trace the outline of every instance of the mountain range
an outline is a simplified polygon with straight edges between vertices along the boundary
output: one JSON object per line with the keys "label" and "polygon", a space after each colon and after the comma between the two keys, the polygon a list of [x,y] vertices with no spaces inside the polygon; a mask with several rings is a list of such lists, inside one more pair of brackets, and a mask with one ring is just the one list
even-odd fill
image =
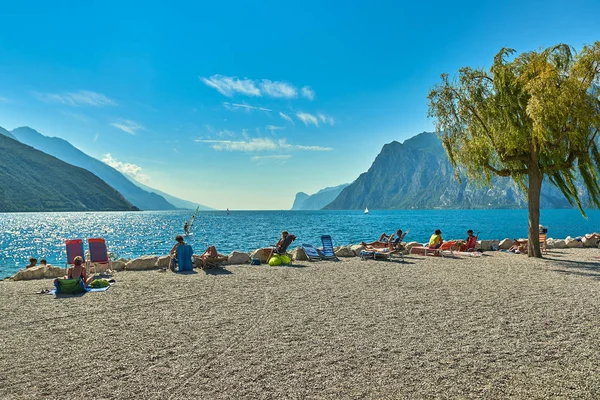
{"label": "mountain range", "polygon": [[320,210],[334,200],[348,184],[343,184],[333,187],[328,187],[320,190],[316,193],[312,195],[309,195],[303,192],[297,193],[291,210]]}
{"label": "mountain range", "polygon": [[[526,197],[510,178],[493,178],[492,188],[487,187],[479,188],[464,178],[460,184],[456,179],[454,169],[450,163],[441,141],[435,133],[424,132],[400,143],[395,141],[385,145],[367,172],[363,173],[351,184],[343,189],[333,201],[323,209],[363,209],[367,207],[371,209],[422,209],[443,208],[454,209],[499,208],[523,208],[527,206]],[[559,190],[547,182],[542,187],[541,208],[568,208],[572,207],[562,195]],[[585,193],[583,185],[579,186],[580,193]]]}
{"label": "mountain range", "polygon": [[[88,170],[106,182],[122,194],[127,200],[140,209],[145,210],[173,210],[179,208],[188,208],[193,209],[197,206],[206,207],[170,196],[174,203],[168,201],[157,191],[137,182],[133,182],[111,166],[84,153],[61,138],[45,136],[30,127],[20,127],[12,131],[12,136],[21,142],[71,164]],[[145,186],[146,190],[139,186]],[[175,206],[174,202],[180,204]]]}
{"label": "mountain range", "polygon": [[3,133],[0,138],[0,212],[67,211],[134,211],[139,209],[125,199],[120,193],[93,174],[85,169],[74,166],[24,144]]}

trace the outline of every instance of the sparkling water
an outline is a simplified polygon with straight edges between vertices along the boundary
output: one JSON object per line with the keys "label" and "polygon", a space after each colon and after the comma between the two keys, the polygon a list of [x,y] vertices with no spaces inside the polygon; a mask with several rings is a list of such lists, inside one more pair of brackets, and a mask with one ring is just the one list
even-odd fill
{"label": "sparkling water", "polygon": [[[377,240],[382,232],[391,233],[397,229],[410,230],[405,241],[426,242],[435,229],[441,229],[444,239],[465,238],[467,228],[480,233],[479,239],[495,239],[527,237],[527,210],[400,210],[388,211],[370,210],[368,215],[361,211],[229,211],[207,211],[198,213],[190,236],[186,237],[186,242],[192,245],[195,253],[202,253],[208,244],[215,245],[219,252],[226,254],[234,250],[246,252],[275,244],[284,229],[298,236],[291,248],[306,242],[320,247],[320,235],[331,234],[335,246]],[[66,258],[64,240],[79,238],[84,240],[86,251],[88,238],[101,237],[106,239],[109,252],[118,257],[133,258],[143,255],[166,255],[175,242],[173,237],[183,233],[183,225],[191,217],[192,211],[163,211],[159,212],[91,212],[69,213],[0,213],[0,277],[10,276],[28,264],[29,257],[45,258],[49,264],[63,266]],[[541,210],[541,223],[549,228],[548,237],[560,238],[573,237],[600,230],[600,211],[588,210],[588,219],[583,218],[577,210],[554,210]]]}

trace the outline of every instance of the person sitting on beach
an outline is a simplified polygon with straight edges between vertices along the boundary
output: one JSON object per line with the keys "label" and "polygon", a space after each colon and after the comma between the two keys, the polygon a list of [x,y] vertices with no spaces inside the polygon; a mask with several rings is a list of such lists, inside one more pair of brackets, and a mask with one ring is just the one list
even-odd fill
{"label": "person sitting on beach", "polygon": [[180,246],[187,244],[184,241],[183,237],[181,235],[177,235],[175,239],[176,243],[172,248],[170,252],[171,260],[170,264],[170,268],[173,272],[174,271],[177,264],[177,247]]}
{"label": "person sitting on beach", "polygon": [[200,265],[196,267],[205,268],[215,266],[220,263],[225,261],[229,258],[225,256],[220,254],[219,254],[215,246],[209,246],[206,250],[198,259]]}
{"label": "person sitting on beach", "polygon": [[431,249],[435,249],[439,248],[442,244],[443,243],[443,239],[441,235],[442,234],[441,230],[437,229],[432,236],[431,236],[427,247]]}
{"label": "person sitting on beach", "polygon": [[280,238],[278,241],[275,246],[274,252],[278,254],[282,254],[286,252],[291,242],[295,240],[296,236],[292,234],[289,234],[288,231],[287,231],[283,230]]}
{"label": "person sitting on beach", "polygon": [[26,267],[26,269],[30,268],[35,267],[37,263],[37,259],[32,257],[32,258],[29,259],[29,263],[30,262]]}
{"label": "person sitting on beach", "polygon": [[464,242],[460,242],[458,248],[458,250],[463,252],[466,251],[474,251],[477,244],[477,237],[473,235],[473,230],[469,229],[467,232],[467,237]]}
{"label": "person sitting on beach", "polygon": [[83,263],[83,258],[80,256],[76,256],[73,261],[73,266],[68,269],[66,279],[75,279],[79,278],[83,280],[84,284],[87,286],[93,279],[93,277],[88,277],[86,269]]}
{"label": "person sitting on beach", "polygon": [[527,253],[528,249],[528,240],[521,240],[513,239],[513,246],[507,251],[512,252],[518,254],[523,254]]}

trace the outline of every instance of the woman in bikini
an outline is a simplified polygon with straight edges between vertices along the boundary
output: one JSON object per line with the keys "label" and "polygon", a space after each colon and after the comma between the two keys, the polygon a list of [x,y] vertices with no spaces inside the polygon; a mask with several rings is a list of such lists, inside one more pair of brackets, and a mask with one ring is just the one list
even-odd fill
{"label": "woman in bikini", "polygon": [[74,265],[68,269],[67,274],[67,279],[75,279],[79,278],[83,280],[86,287],[93,279],[93,277],[88,277],[86,269],[82,264],[83,260],[81,256],[78,256],[73,259]]}

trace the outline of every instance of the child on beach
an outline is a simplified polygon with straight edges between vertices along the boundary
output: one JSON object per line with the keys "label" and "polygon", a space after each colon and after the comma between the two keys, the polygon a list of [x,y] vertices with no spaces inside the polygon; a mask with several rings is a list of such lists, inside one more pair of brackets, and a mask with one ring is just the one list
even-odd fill
{"label": "child on beach", "polygon": [[429,249],[435,249],[439,248],[442,244],[443,243],[443,239],[441,236],[442,232],[438,228],[430,238],[428,245]]}

